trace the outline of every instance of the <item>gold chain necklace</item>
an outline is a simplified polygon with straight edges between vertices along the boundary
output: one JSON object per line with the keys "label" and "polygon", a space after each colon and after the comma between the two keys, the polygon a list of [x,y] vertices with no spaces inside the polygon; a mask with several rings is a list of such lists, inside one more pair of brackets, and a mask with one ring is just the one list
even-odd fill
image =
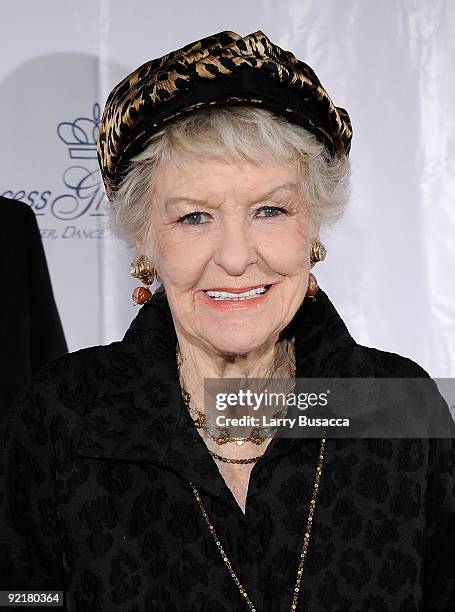
{"label": "gold chain necklace", "polygon": [[[314,482],[306,528],[304,535],[302,549],[300,555],[293,597],[290,608],[291,612],[297,610],[297,602],[299,593],[301,589],[301,582],[304,572],[303,568],[309,545],[311,531],[316,504],[317,494],[322,473],[325,445],[325,437],[320,440],[320,446],[315,478]],[[242,597],[252,612],[258,612],[233,569],[229,559],[221,543],[213,525],[203,504],[198,490],[192,482],[190,483],[197,502],[200,507],[209,531],[212,535],[214,539],[219,552],[228,570]]]}

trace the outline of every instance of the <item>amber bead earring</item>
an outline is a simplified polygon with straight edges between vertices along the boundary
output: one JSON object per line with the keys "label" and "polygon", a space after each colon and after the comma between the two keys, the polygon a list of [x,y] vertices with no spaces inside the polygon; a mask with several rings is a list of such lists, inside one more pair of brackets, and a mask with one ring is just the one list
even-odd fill
{"label": "amber bead earring", "polygon": [[152,298],[153,294],[149,288],[149,286],[153,283],[156,273],[155,268],[153,267],[145,256],[142,255],[135,261],[131,263],[130,272],[133,277],[137,278],[142,282],[144,286],[137,287],[132,294],[132,298],[136,305],[143,305]]}
{"label": "amber bead earring", "polygon": [[316,277],[311,273],[309,275],[308,287],[305,295],[313,300],[317,299],[315,298],[316,294],[319,288]]}

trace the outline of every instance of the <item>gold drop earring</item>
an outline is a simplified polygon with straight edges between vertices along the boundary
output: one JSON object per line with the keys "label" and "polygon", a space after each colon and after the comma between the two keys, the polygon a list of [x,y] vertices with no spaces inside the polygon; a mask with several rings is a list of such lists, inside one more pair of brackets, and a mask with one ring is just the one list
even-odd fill
{"label": "gold drop earring", "polygon": [[137,287],[132,294],[132,298],[136,305],[143,305],[152,298],[153,294],[149,287],[153,282],[156,276],[156,271],[145,256],[141,255],[138,259],[131,263],[130,272],[133,277],[137,278],[142,282],[144,286]]}
{"label": "gold drop earring", "polygon": [[[326,255],[326,248],[321,242],[317,241],[313,241],[311,245],[310,263],[310,267],[313,267],[316,263],[325,259]],[[316,299],[316,295],[319,288],[316,277],[310,272],[309,277],[308,286],[306,296],[314,300]]]}

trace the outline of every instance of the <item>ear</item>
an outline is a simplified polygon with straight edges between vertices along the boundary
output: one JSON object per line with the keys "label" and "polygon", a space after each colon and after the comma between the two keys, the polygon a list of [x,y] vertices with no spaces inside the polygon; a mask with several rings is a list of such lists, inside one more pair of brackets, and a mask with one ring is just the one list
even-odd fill
{"label": "ear", "polygon": [[312,222],[310,234],[311,238],[310,239],[310,244],[314,242],[320,242],[320,224],[318,224],[314,222]]}
{"label": "ear", "polygon": [[140,236],[138,236],[136,241],[133,246],[137,254],[137,257],[142,256],[146,257],[150,264],[155,267],[156,257],[156,245],[154,241],[151,224],[144,224],[144,229]]}
{"label": "ear", "polygon": [[143,256],[143,247],[141,243],[135,243],[131,245],[132,252],[135,259],[139,258],[142,254]]}
{"label": "ear", "polygon": [[142,256],[146,257],[148,261],[152,264],[153,255],[150,251],[150,249],[145,239],[137,242],[132,245],[132,249],[134,250],[134,255],[136,259]]}

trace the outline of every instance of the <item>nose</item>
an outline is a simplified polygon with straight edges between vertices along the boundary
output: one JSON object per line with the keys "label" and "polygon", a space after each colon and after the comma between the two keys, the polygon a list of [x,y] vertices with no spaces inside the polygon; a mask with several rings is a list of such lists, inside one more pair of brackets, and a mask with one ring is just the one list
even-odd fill
{"label": "nose", "polygon": [[213,258],[214,263],[221,267],[229,274],[233,276],[241,276],[249,265],[256,263],[258,259],[257,252],[247,221],[243,219],[232,218],[223,220],[223,225],[219,237],[219,241],[215,250]]}

